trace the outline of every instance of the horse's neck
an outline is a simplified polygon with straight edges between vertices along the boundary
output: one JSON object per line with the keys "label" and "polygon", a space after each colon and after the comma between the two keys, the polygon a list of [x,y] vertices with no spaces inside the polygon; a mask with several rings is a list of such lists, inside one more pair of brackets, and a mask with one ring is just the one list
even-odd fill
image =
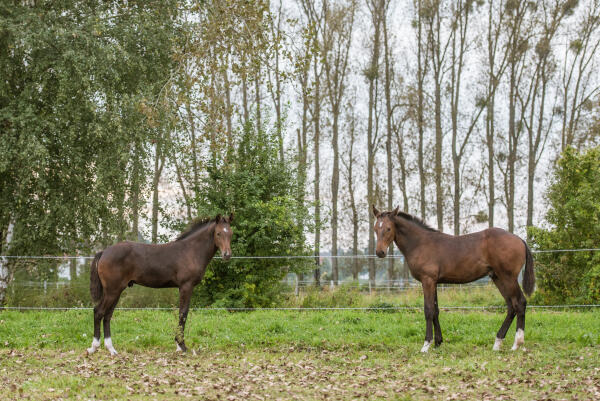
{"label": "horse's neck", "polygon": [[189,249],[194,253],[202,257],[205,257],[208,261],[213,258],[216,252],[217,248],[215,244],[214,237],[214,232],[216,225],[215,223],[210,223],[204,228],[194,233],[187,238],[186,237],[187,242],[191,245]]}
{"label": "horse's neck", "polygon": [[396,232],[395,243],[405,257],[409,258],[413,251],[420,246],[423,241],[425,236],[428,232],[414,223],[397,218],[396,225],[397,225]]}

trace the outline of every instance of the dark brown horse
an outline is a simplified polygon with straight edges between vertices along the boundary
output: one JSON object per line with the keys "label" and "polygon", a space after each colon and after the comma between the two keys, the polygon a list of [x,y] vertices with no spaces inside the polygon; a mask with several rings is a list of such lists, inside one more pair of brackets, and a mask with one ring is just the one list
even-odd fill
{"label": "dark brown horse", "polygon": [[497,335],[493,349],[498,351],[515,316],[517,316],[517,329],[512,349],[516,350],[524,341],[526,300],[518,282],[518,276],[524,263],[523,288],[527,296],[532,293],[535,283],[533,260],[532,255],[527,245],[521,238],[498,228],[490,228],[480,232],[457,236],[447,235],[429,227],[419,219],[404,212],[398,212],[398,208],[391,212],[379,212],[373,205],[373,213],[377,219],[374,228],[377,238],[376,255],[381,258],[385,257],[390,243],[394,241],[406,259],[407,264],[413,277],[422,283],[424,295],[424,309],[426,321],[426,334],[422,352],[427,352],[433,339],[433,326],[435,330],[435,345],[439,346],[443,340],[438,316],[437,283],[467,283],[489,275],[505,299],[508,308],[507,315]]}
{"label": "dark brown horse", "polygon": [[104,323],[104,344],[113,356],[117,353],[112,345],[110,329],[110,321],[115,307],[123,290],[128,286],[135,284],[156,288],[179,287],[179,327],[175,339],[178,351],[186,351],[184,340],[184,330],[193,288],[203,279],[207,266],[219,248],[223,259],[228,260],[231,256],[230,244],[232,233],[230,224],[233,220],[233,213],[228,218],[218,215],[212,220],[207,219],[195,223],[174,241],[166,244],[146,244],[130,242],[122,242],[107,248],[103,251],[96,254],[91,266],[90,290],[92,298],[97,304],[94,309],[94,337],[91,347],[87,350],[91,355],[100,345],[100,325],[102,318]]}

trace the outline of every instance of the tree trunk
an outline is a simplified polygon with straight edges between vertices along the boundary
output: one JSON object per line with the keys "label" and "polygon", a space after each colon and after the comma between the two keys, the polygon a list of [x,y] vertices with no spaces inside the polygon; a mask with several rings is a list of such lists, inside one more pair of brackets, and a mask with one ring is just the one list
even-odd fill
{"label": "tree trunk", "polygon": [[315,285],[320,287],[320,211],[320,158],[319,154],[320,142],[320,77],[318,71],[317,65],[319,61],[315,57],[314,62],[315,85],[314,108],[314,159],[315,157],[314,166],[315,178],[314,185],[315,207],[315,215],[314,219],[315,225],[315,262],[316,266],[314,271]]}
{"label": "tree trunk", "polygon": [[226,110],[225,112],[226,116],[227,129],[226,138],[227,136],[228,153],[233,150],[233,134],[232,117],[233,109],[231,101],[231,85],[229,79],[229,74],[228,69],[224,69],[223,74],[224,88],[225,92]]}
{"label": "tree trunk", "polygon": [[[381,19],[380,14],[381,0],[374,0],[371,11],[374,31],[372,56],[367,77],[369,81],[369,91],[367,141],[368,139],[367,158],[367,197],[369,210],[376,200],[374,194],[374,165],[376,149],[376,134],[374,124],[374,116],[376,92],[375,82],[378,76],[378,72]],[[368,251],[371,256],[375,253],[375,242],[373,230],[374,218],[373,214],[369,211],[368,247]],[[372,285],[375,283],[376,271],[374,260],[370,257],[369,262],[369,279]]]}
{"label": "tree trunk", "polygon": [[[300,76],[300,80],[302,92],[302,103],[303,107],[301,129],[297,129],[297,146],[298,180],[297,197],[299,207],[303,207],[305,199],[307,168],[307,158],[308,130],[309,122],[308,117],[309,103],[310,101],[308,95],[308,67],[302,70]],[[304,280],[304,275],[300,272],[299,277],[300,282]],[[304,227],[304,220],[298,222],[298,224]]]}
{"label": "tree trunk", "polygon": [[283,1],[280,0],[277,18],[277,24],[271,25],[272,33],[272,37],[275,43],[274,48],[275,53],[274,56],[274,76],[275,82],[272,86],[272,94],[276,115],[276,126],[279,151],[279,158],[282,163],[284,160],[284,152],[282,126],[281,103],[281,84],[282,79],[280,69],[280,44],[282,39],[281,28]]}
{"label": "tree trunk", "polygon": [[250,121],[250,117],[248,101],[247,73],[246,68],[246,58],[244,54],[242,56],[242,69],[241,73],[242,89],[242,102],[243,110],[244,126],[247,127]]}
{"label": "tree trunk", "polygon": [[[9,259],[0,256],[0,306],[4,306],[6,298],[6,290],[12,279],[12,273],[9,267]],[[12,242],[14,230],[15,221],[10,220],[8,225],[6,229],[6,235],[3,239],[0,235],[0,245],[2,245],[0,248],[0,254],[9,254],[10,248]]]}
{"label": "tree trunk", "polygon": [[136,143],[134,150],[134,156],[132,172],[131,193],[132,222],[132,227],[131,240],[136,241],[138,240],[139,226],[139,215],[140,203],[139,198],[141,189],[140,187],[141,171],[140,173],[141,166],[139,148],[140,145]]}
{"label": "tree trunk", "polygon": [[418,97],[417,110],[418,146],[418,165],[420,188],[420,217],[426,219],[426,196],[427,178],[424,163],[424,137],[425,133],[424,120],[424,82],[426,74],[425,67],[427,60],[423,58],[423,45],[422,31],[423,25],[421,8],[422,4],[422,0],[417,0],[417,77],[417,92]]}
{"label": "tree trunk", "polygon": [[152,189],[153,193],[152,200],[152,210],[151,219],[152,235],[151,237],[152,243],[157,243],[158,238],[157,237],[158,215],[159,211],[159,193],[158,188],[161,175],[164,164],[164,156],[161,142],[161,138],[158,138],[156,142],[155,151],[154,174],[153,172]]}
{"label": "tree trunk", "polygon": [[336,286],[338,283],[339,278],[338,263],[338,203],[339,181],[339,161],[338,138],[338,125],[339,111],[336,106],[333,112],[332,140],[333,156],[333,165],[331,186],[332,196],[332,219],[331,223],[332,233],[332,266],[333,280]]}
{"label": "tree trunk", "polygon": [[443,177],[442,162],[443,140],[441,98],[443,71],[443,57],[440,49],[441,45],[440,40],[441,28],[439,3],[436,3],[436,9],[429,23],[429,39],[434,82],[434,108],[435,130],[435,142],[434,147],[435,159],[434,176],[436,192],[436,204],[437,226],[438,230],[443,231],[443,218],[444,214],[443,207],[443,192],[442,181]]}
{"label": "tree trunk", "polygon": [[[386,151],[387,173],[387,210],[393,210],[393,175],[392,152],[392,113],[391,86],[393,77],[392,68],[390,57],[391,50],[388,43],[387,14],[383,19],[385,76],[385,86],[384,84],[386,107]],[[389,247],[388,270],[388,279],[391,283],[395,279],[394,262],[394,243],[392,242]]]}
{"label": "tree trunk", "polygon": [[257,70],[255,80],[255,91],[256,113],[256,125],[257,133],[262,130],[261,123],[261,101],[260,82],[260,78],[261,68],[259,63]]}
{"label": "tree trunk", "polygon": [[352,264],[352,276],[354,281],[357,281],[360,270],[358,258],[358,241],[359,217],[355,197],[355,192],[353,170],[354,159],[353,156],[353,150],[355,139],[355,117],[353,113],[350,119],[349,145],[347,171],[347,179],[348,191],[350,199],[350,206],[352,214],[353,237],[352,253],[353,257]]}

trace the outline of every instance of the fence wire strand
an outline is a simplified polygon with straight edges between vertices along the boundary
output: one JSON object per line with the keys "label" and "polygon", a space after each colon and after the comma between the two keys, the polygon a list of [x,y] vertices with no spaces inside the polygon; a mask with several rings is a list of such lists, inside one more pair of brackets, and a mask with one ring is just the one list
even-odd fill
{"label": "fence wire strand", "polygon": [[[231,259],[313,259],[317,258],[330,259],[375,259],[380,258],[376,255],[300,255],[267,255],[263,256],[232,256]],[[13,259],[93,259],[95,256],[82,256],[66,255],[62,256],[56,255],[0,255],[0,258]],[[538,250],[531,250],[532,253],[551,253],[574,252],[587,252],[600,251],[600,248],[579,248],[575,249],[560,249]],[[390,254],[385,258],[399,259],[403,259],[402,254]],[[221,256],[215,256],[214,259],[221,259]]]}
{"label": "fence wire strand", "polygon": [[[222,311],[237,312],[270,311],[344,311],[348,310],[359,311],[423,311],[423,306],[396,306],[392,307],[289,307],[255,308],[234,307],[196,308],[190,308],[190,310],[200,312]],[[89,307],[53,307],[31,306],[2,306],[0,310],[45,310],[56,311],[79,310],[92,310],[95,308]],[[570,309],[599,308],[600,304],[574,304],[572,305],[527,305],[527,308],[536,309]],[[485,306],[440,306],[439,308],[446,311],[451,310],[505,310],[507,306],[493,305]],[[131,310],[135,311],[142,310],[154,310],[177,311],[178,307],[117,307],[116,310]]]}

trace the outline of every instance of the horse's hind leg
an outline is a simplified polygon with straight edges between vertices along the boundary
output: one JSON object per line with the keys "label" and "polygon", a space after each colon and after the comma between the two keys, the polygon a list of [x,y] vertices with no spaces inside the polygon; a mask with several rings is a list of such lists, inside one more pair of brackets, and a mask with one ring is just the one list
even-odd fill
{"label": "horse's hind leg", "polygon": [[88,354],[94,353],[100,346],[101,323],[104,316],[107,308],[106,303],[106,297],[104,293],[103,296],[99,303],[94,307],[94,337],[90,348],[87,349]]}
{"label": "horse's hind leg", "polygon": [[517,282],[516,287],[516,295],[512,299],[514,308],[516,312],[517,318],[517,326],[514,343],[512,349],[513,350],[517,350],[524,342],[525,317],[526,307],[526,299],[521,289]]}
{"label": "horse's hind leg", "polygon": [[497,334],[493,349],[498,351],[515,316],[517,316],[517,332],[515,338],[515,342],[512,349],[515,350],[524,342],[524,319],[526,300],[516,280],[514,281],[506,279],[502,279],[495,276],[493,278],[494,282],[505,299],[507,306],[507,315]]}
{"label": "horse's hind leg", "polygon": [[107,295],[108,299],[108,306],[104,315],[104,319],[103,323],[104,329],[104,343],[106,348],[110,353],[112,355],[116,355],[117,353],[112,343],[111,333],[110,326],[110,322],[115,308],[117,304],[121,294],[122,290],[114,294]]}

